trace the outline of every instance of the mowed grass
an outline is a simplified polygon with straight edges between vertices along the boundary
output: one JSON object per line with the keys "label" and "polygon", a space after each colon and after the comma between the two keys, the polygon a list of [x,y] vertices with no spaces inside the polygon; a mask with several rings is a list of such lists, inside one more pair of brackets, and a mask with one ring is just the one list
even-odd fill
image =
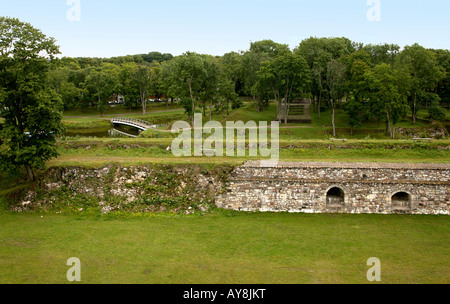
{"label": "mowed grass", "polygon": [[175,217],[167,216],[144,216],[106,217],[22,214],[0,213],[0,283],[67,283],[66,274],[70,267],[66,265],[67,258],[76,257],[81,261],[81,283],[90,284],[116,283],[183,284],[217,284],[221,283],[242,284],[367,283],[366,274],[370,267],[366,261],[372,256],[381,260],[381,283],[431,283],[450,284],[450,221],[448,216],[349,215],[318,215],[278,213],[242,213],[227,211],[215,211],[203,216],[196,215]]}
{"label": "mowed grass", "polygon": [[[224,151],[223,156],[211,156],[195,157],[191,156],[177,157],[167,148],[173,143],[171,138],[147,139],[81,139],[65,140],[59,144],[59,157],[47,162],[47,166],[76,166],[99,167],[113,163],[124,165],[137,165],[149,163],[190,163],[229,164],[238,165],[250,160],[265,159],[259,155],[250,157],[248,149],[245,156],[230,156]],[[371,140],[363,141],[357,140],[342,142],[335,142],[328,140],[280,140],[280,161],[293,161],[366,162],[389,162],[410,163],[414,162],[443,163],[450,163],[449,141],[445,140],[421,143],[412,141],[389,141]]]}

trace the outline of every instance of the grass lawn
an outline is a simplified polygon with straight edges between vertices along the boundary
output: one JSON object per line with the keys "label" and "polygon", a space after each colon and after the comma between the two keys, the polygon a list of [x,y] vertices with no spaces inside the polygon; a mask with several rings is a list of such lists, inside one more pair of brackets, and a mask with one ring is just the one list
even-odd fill
{"label": "grass lawn", "polygon": [[[120,113],[127,113],[127,117],[142,119],[146,120],[154,124],[168,124],[170,125],[176,121],[188,121],[188,116],[182,108],[181,110],[179,105],[173,105],[168,109],[161,105],[154,105],[149,108],[147,115],[143,116],[140,111],[134,111],[130,112],[122,107],[110,109],[108,113],[101,117],[97,114],[91,112],[83,115],[80,111],[71,111],[65,113],[64,123],[68,130],[76,130],[89,129],[93,132],[97,129],[105,131],[110,128],[109,120]],[[289,123],[285,126],[284,122],[280,124],[280,138],[285,139],[296,139],[300,140],[311,139],[328,139],[332,136],[331,109],[321,113],[321,118],[318,117],[318,113],[311,112],[312,124]],[[362,127],[355,129],[352,136],[348,121],[347,114],[342,110],[337,110],[335,119],[337,132],[337,138],[356,139],[390,139],[389,135],[385,135],[385,126],[383,121],[377,122],[364,122]],[[239,109],[231,111],[229,115],[213,113],[212,120],[222,122],[224,127],[227,121],[241,121],[245,122],[253,121],[258,124],[261,122],[270,122],[276,120],[276,112],[277,106],[275,102],[271,102],[268,107],[261,112],[257,112],[252,102],[247,102]],[[425,119],[427,114],[422,111],[420,115],[423,119],[418,120],[416,124],[412,123],[411,116],[396,124],[396,128],[417,129],[431,127]],[[203,119],[203,124],[209,121],[209,110],[207,110],[206,115]],[[168,137],[162,131],[160,135],[151,134],[149,137]],[[407,139],[407,136],[397,132],[396,138],[401,139]],[[201,113],[201,108],[196,110]],[[167,127],[161,127],[163,130]]]}
{"label": "grass lawn", "polygon": [[370,267],[365,264],[370,257],[378,257],[381,262],[381,283],[450,283],[450,245],[448,238],[450,231],[450,222],[448,216],[325,215],[258,213],[252,214],[218,210],[205,215],[176,216],[131,216],[79,216],[0,213],[0,283],[67,283],[66,274],[69,268],[66,264],[67,258],[76,257],[81,261],[81,283],[169,283],[193,284],[200,283],[262,284],[267,283],[367,283],[366,274]]}
{"label": "grass lawn", "polygon": [[[77,215],[47,214],[19,214],[0,210],[0,283],[66,283],[67,258],[78,257],[81,261],[82,283],[218,283],[241,284],[288,283],[366,283],[367,259],[374,257],[381,259],[382,283],[450,283],[450,221],[448,216],[350,215],[267,213],[242,213],[231,211],[215,210],[202,215],[140,214]],[[333,161],[450,163],[449,139],[420,143],[405,139],[389,140],[375,123],[366,124],[350,138],[344,112],[338,112],[336,119],[339,137],[350,139],[345,142],[329,141],[331,126],[330,112],[324,112],[319,122],[316,113],[312,113],[313,124],[280,124],[280,161]],[[171,145],[173,135],[149,134],[151,138],[123,139],[101,138],[68,138],[58,141],[59,157],[48,162],[48,166],[74,166],[97,167],[115,163],[125,166],[152,163],[197,163],[209,165],[227,164],[238,165],[255,157],[175,157],[165,148]],[[231,121],[270,121],[274,119],[275,104],[258,114],[249,103],[226,118],[220,115],[213,116],[214,120]],[[83,129],[109,128],[109,115],[102,118],[93,115],[79,116],[74,112],[71,118],[66,112],[65,125]],[[188,119],[182,109],[171,112],[156,112],[143,117],[154,123],[163,123]],[[0,197],[16,189],[32,186],[4,179],[0,172]],[[410,127],[410,122],[404,120],[399,126]],[[143,118],[140,114],[130,113],[130,117]],[[415,127],[424,127],[425,123],[420,123]]]}
{"label": "grass lawn", "polygon": [[[333,142],[329,140],[280,140],[280,161],[332,161],[385,162],[413,162],[450,163],[449,140],[439,140],[423,143],[417,143],[411,140],[351,140],[344,142]],[[68,139],[59,143],[59,157],[48,162],[48,166],[75,166],[100,167],[112,163],[117,163],[123,165],[136,165],[148,163],[193,163],[226,164],[238,165],[248,160],[261,159],[261,157],[248,157],[248,150],[246,157],[237,157],[227,156],[225,151],[223,157],[175,157],[172,152],[165,149],[172,144],[172,138],[138,139],[112,139],[108,138],[94,139],[78,138],[80,139]]]}

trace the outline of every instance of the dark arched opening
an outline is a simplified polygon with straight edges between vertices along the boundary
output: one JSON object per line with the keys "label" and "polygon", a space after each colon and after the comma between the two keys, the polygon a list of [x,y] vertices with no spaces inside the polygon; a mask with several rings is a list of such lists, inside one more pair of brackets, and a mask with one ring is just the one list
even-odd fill
{"label": "dark arched opening", "polygon": [[327,192],[326,203],[327,201],[327,206],[333,208],[339,208],[344,207],[345,199],[345,194],[343,190],[337,187],[333,187]]}
{"label": "dark arched opening", "polygon": [[411,204],[412,198],[411,200],[411,195],[405,192],[396,192],[391,198],[391,207],[393,212],[402,213],[409,213],[411,210]]}

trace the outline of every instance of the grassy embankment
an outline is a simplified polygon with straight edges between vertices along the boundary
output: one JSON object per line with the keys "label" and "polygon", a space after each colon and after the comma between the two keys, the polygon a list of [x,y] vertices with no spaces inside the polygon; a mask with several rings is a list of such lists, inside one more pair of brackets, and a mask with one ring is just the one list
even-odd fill
{"label": "grassy embankment", "polygon": [[[288,161],[342,161],[387,162],[448,162],[450,159],[448,149],[450,141],[445,139],[428,142],[415,142],[406,135],[398,134],[396,140],[392,140],[384,133],[384,127],[375,122],[364,124],[363,128],[357,130],[351,135],[346,120],[346,114],[339,110],[336,116],[336,124],[339,138],[349,139],[344,142],[339,141],[331,142],[331,113],[328,111],[321,114],[320,121],[317,113],[312,113],[312,124],[280,124],[280,159]],[[112,162],[124,164],[136,164],[149,162],[188,163],[224,163],[239,164],[253,157],[188,157],[176,158],[166,148],[171,145],[174,136],[169,132],[160,132],[153,130],[147,130],[139,139],[81,138],[83,137],[65,138],[60,143],[60,157],[51,161],[48,165],[75,165],[79,164],[97,166]],[[214,115],[213,120],[222,121],[223,125],[228,121],[254,121],[258,123],[262,121],[271,121],[275,119],[276,105],[272,103],[269,108],[258,114],[250,102],[242,108],[232,112],[227,118],[222,115]],[[187,120],[187,116],[182,109],[169,112],[152,111],[160,108],[154,108],[144,117],[139,113],[130,114],[130,117],[145,119],[154,123],[172,123],[178,120]],[[423,129],[432,126],[421,120],[414,126],[410,120],[399,122],[398,127],[407,128]],[[83,124],[98,121],[98,115],[85,118],[80,118]],[[421,112],[419,116],[426,116],[426,112]],[[209,119],[204,119],[204,124]]]}
{"label": "grassy embankment", "polygon": [[[443,140],[426,143],[409,140],[384,141],[380,140],[351,140],[344,142],[338,142],[327,140],[305,140],[301,141],[291,140],[280,140],[280,161],[347,161],[370,162],[417,162],[446,163],[450,161],[450,152],[449,148],[450,140]],[[60,157],[48,162],[49,166],[64,165],[102,166],[111,163],[119,163],[123,165],[141,164],[150,162],[171,163],[216,163],[239,164],[252,159],[257,159],[261,157],[234,157],[230,156],[212,157],[174,157],[172,152],[165,149],[171,145],[172,138],[149,139],[81,139],[66,140],[59,144]]]}

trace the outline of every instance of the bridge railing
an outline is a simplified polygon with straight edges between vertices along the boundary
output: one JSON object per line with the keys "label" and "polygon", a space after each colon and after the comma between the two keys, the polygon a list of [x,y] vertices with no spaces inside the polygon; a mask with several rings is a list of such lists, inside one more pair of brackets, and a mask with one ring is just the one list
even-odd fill
{"label": "bridge railing", "polygon": [[160,128],[160,127],[164,128],[169,126],[169,124],[154,124],[150,122],[143,120],[134,118],[130,118],[118,117],[119,118],[115,118],[111,119],[111,123],[119,123],[128,124],[128,125],[132,124],[139,127],[147,129],[153,129]]}
{"label": "bridge railing", "polygon": [[114,118],[110,121],[113,123],[129,123],[133,124],[146,128],[152,128],[153,125],[147,121],[139,119],[131,118],[125,118],[119,117],[121,118]]}

